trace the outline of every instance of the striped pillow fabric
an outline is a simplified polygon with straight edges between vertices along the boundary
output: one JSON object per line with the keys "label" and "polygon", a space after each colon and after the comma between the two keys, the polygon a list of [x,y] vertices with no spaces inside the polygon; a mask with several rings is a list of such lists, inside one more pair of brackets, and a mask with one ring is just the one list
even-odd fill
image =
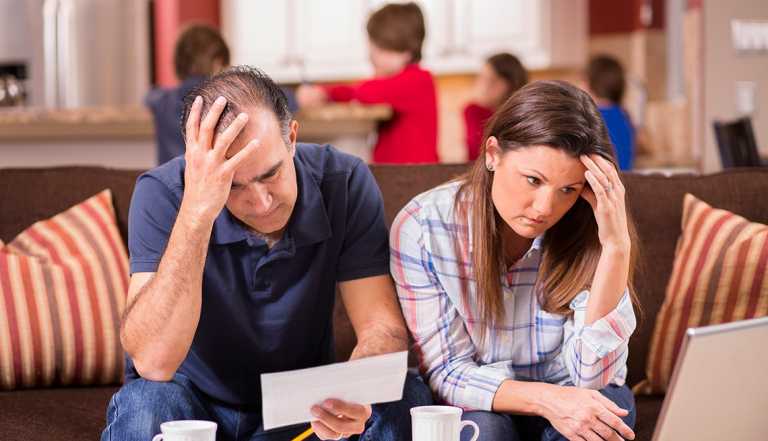
{"label": "striped pillow fabric", "polygon": [[121,382],[123,369],[123,352],[119,342],[119,322],[124,306],[128,283],[128,258],[116,224],[111,192],[105,190],[91,198],[49,219],[37,222],[0,249],[0,389],[9,390],[21,388],[73,385],[112,384]]}
{"label": "striped pillow fabric", "polygon": [[729,211],[714,208],[690,194],[686,194],[683,201],[682,233],[678,241],[672,274],[668,283],[665,300],[656,319],[646,372],[647,378],[634,388],[637,393],[650,394],[665,393],[687,328],[747,319],[768,315],[768,226],[750,221]]}

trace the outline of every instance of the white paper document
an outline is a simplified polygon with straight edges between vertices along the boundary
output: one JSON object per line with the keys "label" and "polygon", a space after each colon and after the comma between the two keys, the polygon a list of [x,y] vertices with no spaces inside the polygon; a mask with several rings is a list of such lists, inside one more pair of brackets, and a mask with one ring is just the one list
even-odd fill
{"label": "white paper document", "polygon": [[310,408],[326,399],[333,398],[360,404],[374,404],[401,400],[407,369],[407,352],[403,351],[313,368],[266,374],[261,375],[263,419],[264,430],[311,421],[315,419],[310,412]]}

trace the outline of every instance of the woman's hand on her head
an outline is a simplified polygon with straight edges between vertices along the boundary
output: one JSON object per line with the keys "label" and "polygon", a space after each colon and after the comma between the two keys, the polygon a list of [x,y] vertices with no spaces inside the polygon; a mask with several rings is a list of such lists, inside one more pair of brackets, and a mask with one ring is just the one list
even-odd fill
{"label": "woman's hand on her head", "polygon": [[631,245],[629,235],[625,199],[625,189],[613,164],[598,155],[583,155],[580,159],[587,169],[585,176],[589,186],[584,189],[581,195],[592,207],[598,226],[599,239],[603,249],[611,249],[623,251],[628,251]]}
{"label": "woman's hand on her head", "polygon": [[620,418],[628,415],[628,411],[621,408],[598,391],[568,386],[553,386],[546,393],[543,399],[543,408],[540,414],[547,419],[557,431],[569,440],[588,441],[619,441],[623,439],[634,439],[635,435],[631,428],[624,423]]}

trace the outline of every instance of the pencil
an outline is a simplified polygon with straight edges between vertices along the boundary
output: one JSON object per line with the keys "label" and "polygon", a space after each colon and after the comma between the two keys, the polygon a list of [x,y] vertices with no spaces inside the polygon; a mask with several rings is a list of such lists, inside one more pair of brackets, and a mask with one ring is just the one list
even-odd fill
{"label": "pencil", "polygon": [[305,431],[294,438],[293,437],[292,441],[302,441],[304,440],[313,434],[313,430],[311,427]]}

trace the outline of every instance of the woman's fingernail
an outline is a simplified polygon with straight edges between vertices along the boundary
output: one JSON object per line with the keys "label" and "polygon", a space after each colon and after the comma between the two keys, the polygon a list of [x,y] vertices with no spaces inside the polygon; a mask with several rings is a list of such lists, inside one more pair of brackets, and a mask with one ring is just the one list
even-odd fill
{"label": "woman's fingernail", "polygon": [[320,415],[319,409],[315,406],[312,406],[310,410],[311,414],[316,417],[319,417]]}
{"label": "woman's fingernail", "polygon": [[216,102],[220,104],[224,104],[226,101],[226,100],[223,96],[219,96],[216,101]]}
{"label": "woman's fingernail", "polygon": [[198,95],[198,97],[197,95],[194,101],[194,104],[200,104],[202,101],[202,97]]}

